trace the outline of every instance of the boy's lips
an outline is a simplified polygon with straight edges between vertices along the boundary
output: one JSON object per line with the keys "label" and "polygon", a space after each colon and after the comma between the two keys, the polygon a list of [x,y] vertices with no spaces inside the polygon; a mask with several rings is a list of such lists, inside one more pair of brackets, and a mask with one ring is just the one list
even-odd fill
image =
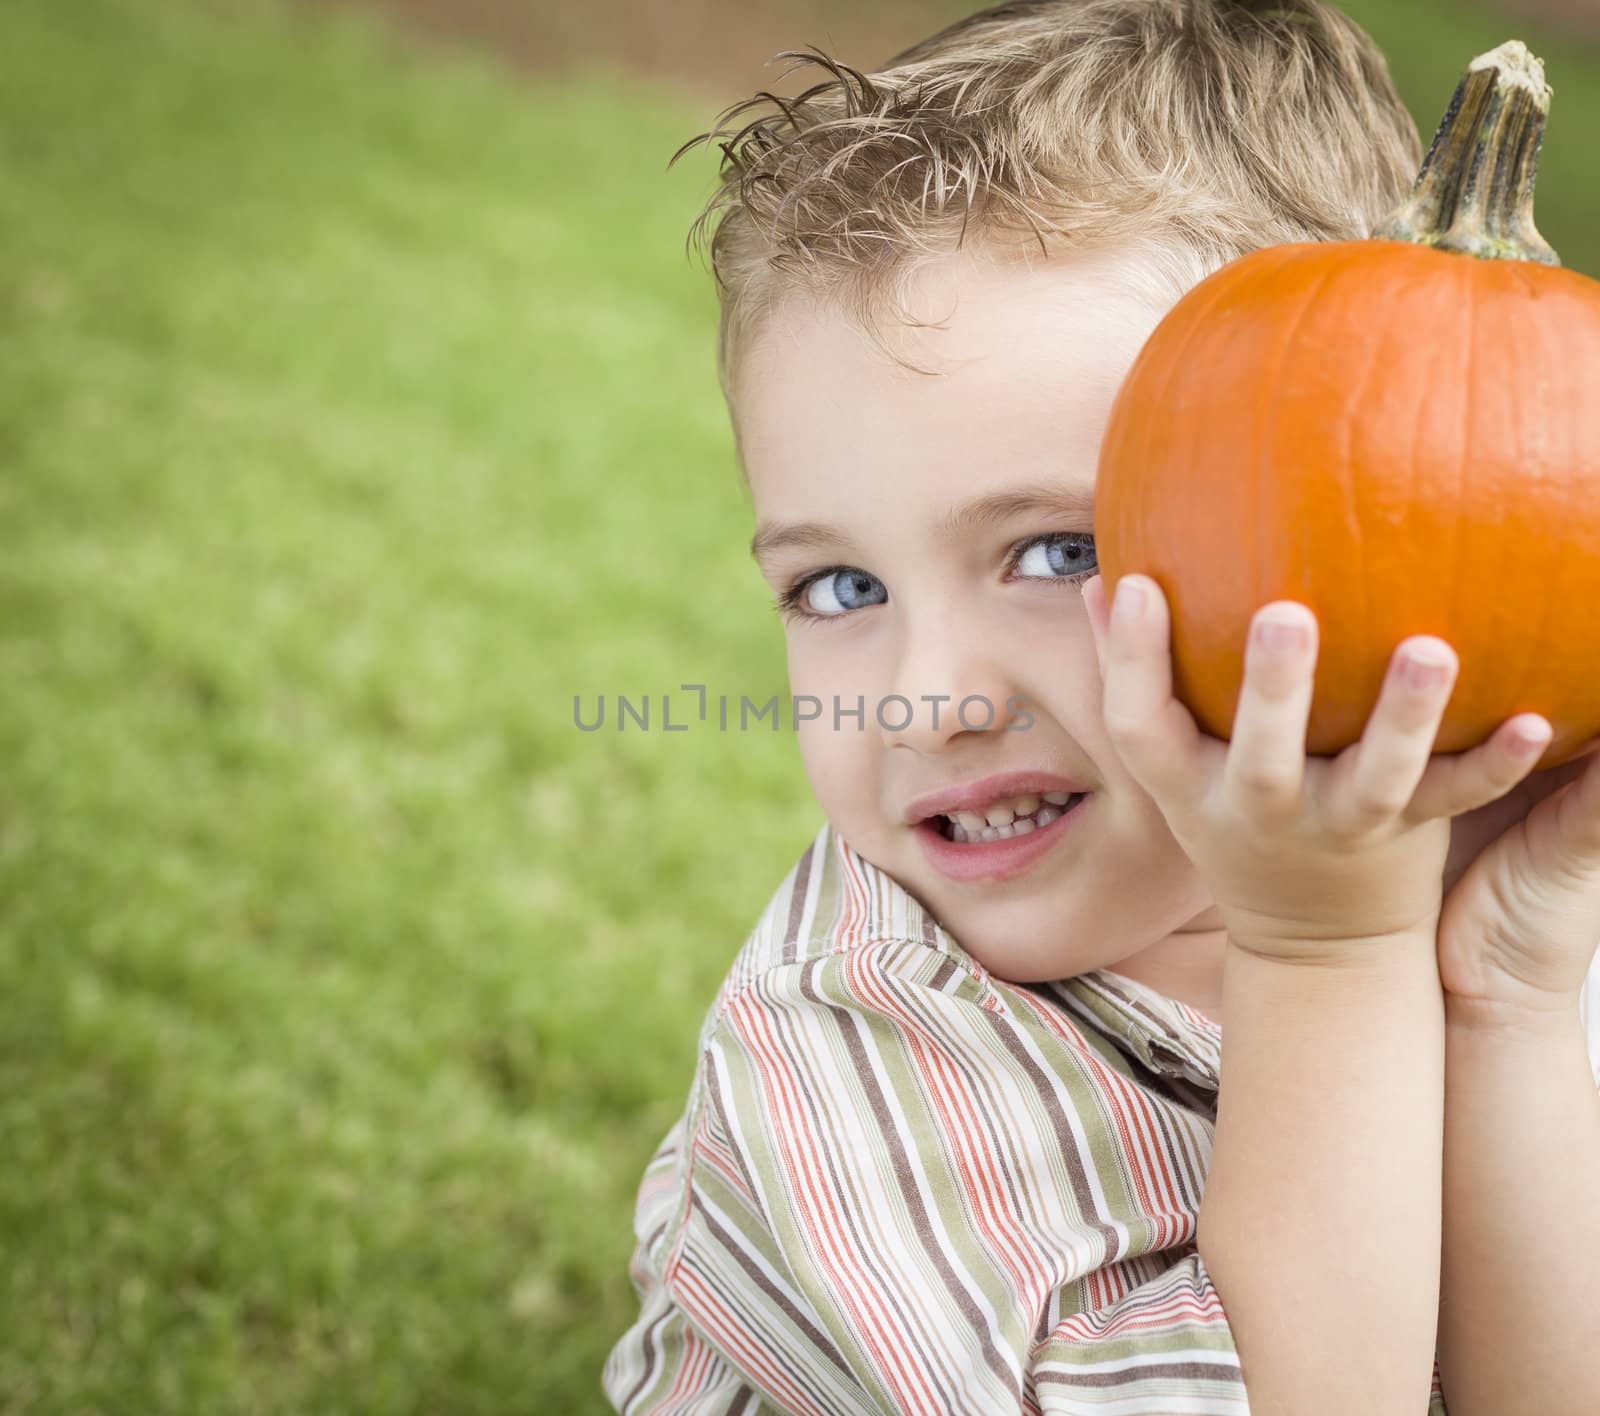
{"label": "boy's lips", "polygon": [[904,810],[903,817],[906,824],[915,825],[935,817],[952,815],[959,811],[980,813],[993,802],[1030,794],[1060,793],[1083,794],[1091,791],[1088,787],[1055,773],[1023,770],[992,775],[972,782],[927,794],[912,801]]}
{"label": "boy's lips", "polygon": [[1092,793],[1075,796],[1064,812],[1045,825],[1023,834],[991,841],[960,843],[945,836],[939,815],[922,820],[913,829],[930,864],[948,879],[963,883],[1004,882],[1020,876],[1065,836],[1083,814]]}

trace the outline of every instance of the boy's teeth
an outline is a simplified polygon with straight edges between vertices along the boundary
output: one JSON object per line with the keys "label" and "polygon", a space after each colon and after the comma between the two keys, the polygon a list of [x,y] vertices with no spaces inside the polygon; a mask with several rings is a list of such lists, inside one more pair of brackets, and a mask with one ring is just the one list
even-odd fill
{"label": "boy's teeth", "polygon": [[958,843],[989,842],[1027,834],[1047,823],[1041,812],[1041,818],[1019,818],[1009,825],[998,827],[985,827],[981,830],[970,831],[958,824],[952,827],[951,838]]}
{"label": "boy's teeth", "polygon": [[1024,793],[1013,798],[996,800],[981,812],[967,811],[951,813],[952,818],[971,831],[980,831],[988,827],[998,828],[1010,824],[1018,818],[1032,816],[1046,803],[1058,807],[1066,807],[1073,794],[1065,792]]}
{"label": "boy's teeth", "polygon": [[1049,824],[1063,814],[1074,794],[1061,792],[1026,794],[1005,802],[997,802],[982,813],[961,810],[950,814],[950,838],[959,843],[987,842],[1022,835]]}

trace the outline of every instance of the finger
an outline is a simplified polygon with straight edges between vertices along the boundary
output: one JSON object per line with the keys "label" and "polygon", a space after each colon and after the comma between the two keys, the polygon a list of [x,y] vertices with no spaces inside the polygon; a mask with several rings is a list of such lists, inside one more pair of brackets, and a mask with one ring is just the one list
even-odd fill
{"label": "finger", "polygon": [[1096,575],[1084,584],[1081,594],[1088,617],[1099,669],[1103,678],[1106,662],[1106,642],[1109,612],[1106,602],[1103,575]]}
{"label": "finger", "polygon": [[1549,722],[1539,714],[1520,714],[1506,721],[1487,741],[1464,753],[1434,757],[1427,767],[1406,811],[1407,818],[1414,822],[1456,816],[1479,809],[1507,794],[1528,777],[1554,735]]}
{"label": "finger", "polygon": [[1335,830],[1358,833],[1395,819],[1422,820],[1408,811],[1427,772],[1440,725],[1460,666],[1451,645],[1434,636],[1414,636],[1400,645],[1392,656],[1378,701],[1359,741],[1341,754],[1328,774],[1322,806],[1323,819]]}
{"label": "finger", "polygon": [[1145,575],[1123,575],[1118,582],[1106,639],[1103,712],[1107,730],[1127,768],[1145,789],[1163,801],[1188,798],[1197,786],[1206,756],[1204,739],[1188,710],[1172,696],[1169,613],[1160,585]]}
{"label": "finger", "polygon": [[1282,812],[1300,802],[1305,774],[1305,747],[1318,647],[1318,626],[1313,612],[1294,601],[1278,601],[1261,608],[1253,618],[1246,648],[1244,678],[1236,711],[1224,775],[1225,790],[1230,799],[1257,811]]}

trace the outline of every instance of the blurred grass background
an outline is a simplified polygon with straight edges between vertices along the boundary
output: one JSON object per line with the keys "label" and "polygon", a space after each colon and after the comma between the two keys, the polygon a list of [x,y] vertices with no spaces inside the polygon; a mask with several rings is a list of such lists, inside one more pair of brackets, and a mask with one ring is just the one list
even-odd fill
{"label": "blurred grass background", "polygon": [[[499,48],[470,23],[428,28],[422,9],[205,0],[9,0],[0,23],[0,1239],[0,1413],[561,1413],[602,1410],[597,1370],[635,1305],[626,1275],[634,1183],[690,1081],[697,1026],[730,957],[818,821],[788,734],[576,732],[572,695],[671,694],[681,721],[690,681],[760,700],[784,689],[780,632],[743,549],[750,528],[714,376],[711,280],[682,248],[713,171],[703,152],[666,172],[666,157],[724,104],[772,81],[767,55],[814,41],[864,67],[971,6],[901,3],[860,18],[802,3],[766,6],[759,26],[659,65],[604,38],[629,31],[618,6],[540,49],[541,0],[523,5]],[[1378,35],[1428,132],[1466,59],[1517,32],[1546,54],[1558,98],[1540,205],[1546,232],[1577,269],[1600,270],[1590,149],[1600,133],[1600,58],[1560,33],[1445,0],[1368,0],[1348,7]],[[716,5],[682,12],[714,33]]]}

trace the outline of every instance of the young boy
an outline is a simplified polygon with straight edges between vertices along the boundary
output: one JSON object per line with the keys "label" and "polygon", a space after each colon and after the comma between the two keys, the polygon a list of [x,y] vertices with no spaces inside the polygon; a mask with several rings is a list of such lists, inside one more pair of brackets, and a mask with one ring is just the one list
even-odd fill
{"label": "young boy", "polygon": [[604,1389],[624,1412],[1401,1413],[1574,1413],[1599,1411],[1600,1107],[1578,999],[1600,932],[1600,775],[1581,763],[1530,778],[1550,730],[1521,714],[1470,754],[1429,758],[1457,665],[1449,645],[1423,635],[1403,643],[1362,743],[1331,762],[1303,756],[1317,626],[1302,605],[1264,607],[1231,744],[1202,737],[1171,694],[1166,601],[1148,577],[1142,616],[1123,589],[1111,623],[1095,572],[1092,512],[1097,451],[1114,393],[1145,337],[1180,294],[1226,260],[1265,244],[1364,236],[1407,192],[1421,149],[1377,51],[1346,18],[1317,1],[1032,0],[973,15],[864,76],[848,69],[728,141],[713,253],[724,305],[719,365],[757,520],[753,551],[784,612],[792,695],[822,708],[798,727],[805,770],[828,820],[762,915],[707,1017],[688,1107],[644,1175],[636,1223],[641,1314],[607,1362]]}

